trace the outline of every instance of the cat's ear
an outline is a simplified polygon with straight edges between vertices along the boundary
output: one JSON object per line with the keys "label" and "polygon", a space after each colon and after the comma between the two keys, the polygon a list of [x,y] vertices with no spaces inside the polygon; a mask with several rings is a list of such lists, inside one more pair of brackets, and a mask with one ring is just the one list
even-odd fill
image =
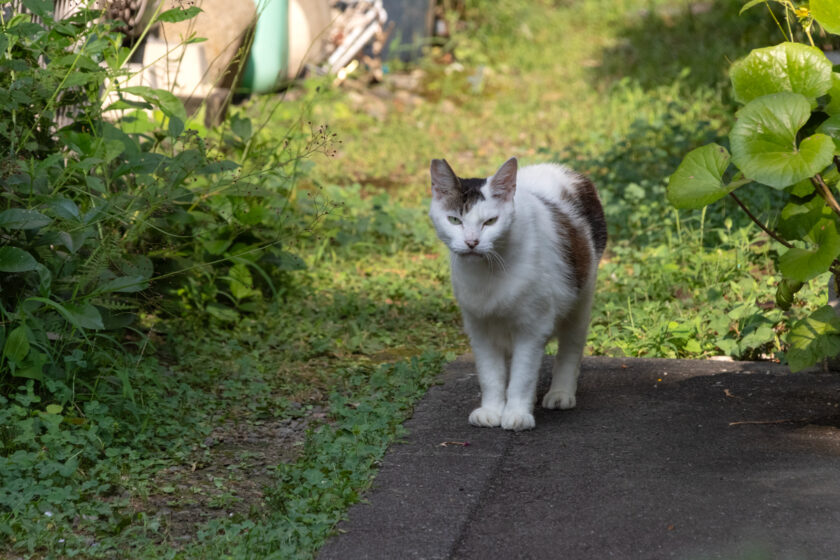
{"label": "cat's ear", "polygon": [[446,198],[451,196],[459,190],[459,183],[457,177],[452,169],[444,159],[432,159],[430,167],[430,171],[433,197],[438,198]]}
{"label": "cat's ear", "polygon": [[518,163],[516,157],[510,157],[498,170],[493,176],[491,180],[491,192],[493,197],[500,199],[506,202],[512,199],[515,192]]}

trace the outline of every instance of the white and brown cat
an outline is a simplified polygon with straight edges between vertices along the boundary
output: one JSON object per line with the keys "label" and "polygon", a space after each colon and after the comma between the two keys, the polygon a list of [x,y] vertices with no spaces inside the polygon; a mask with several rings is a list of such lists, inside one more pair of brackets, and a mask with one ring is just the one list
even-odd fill
{"label": "white and brown cat", "polygon": [[518,169],[516,158],[509,159],[490,178],[459,178],[443,158],[431,161],[432,202],[429,214],[439,237],[450,249],[452,284],[473,349],[481,391],[481,406],[470,413],[469,420],[472,425],[517,430],[531,429],[536,425],[533,413],[539,369],[546,343],[553,337],[558,338],[558,351],[554,361],[552,382],[542,401],[543,408],[573,409],[581,358],[587,335],[598,266],[607,241],[606,221],[597,191],[588,179],[558,164],[538,164]]}

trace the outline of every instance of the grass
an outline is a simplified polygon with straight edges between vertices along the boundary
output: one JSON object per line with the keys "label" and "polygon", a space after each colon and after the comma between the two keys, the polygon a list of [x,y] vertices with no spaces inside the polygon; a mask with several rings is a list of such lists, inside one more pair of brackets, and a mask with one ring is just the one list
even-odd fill
{"label": "grass", "polygon": [[[346,510],[367,487],[388,444],[403,435],[399,426],[447,358],[468,350],[449,285],[447,255],[427,220],[429,159],[444,156],[464,175],[487,175],[512,154],[525,164],[556,159],[590,175],[600,189],[610,227],[610,244],[601,268],[588,352],[604,355],[701,358],[719,354],[750,358],[779,353],[780,313],[772,308],[774,246],[728,202],[695,213],[676,213],[664,200],[665,180],[687,150],[724,135],[729,124],[726,63],[774,36],[771,20],[755,10],[741,19],[729,2],[690,3],[682,0],[589,0],[585,2],[497,2],[492,11],[471,0],[452,40],[432,47],[415,69],[418,84],[412,92],[391,91],[388,81],[375,93],[331,86],[328,80],[311,80],[298,87],[299,99],[275,107],[264,97],[238,109],[261,123],[260,138],[279,136],[303,113],[337,131],[341,142],[334,156],[315,158],[294,195],[298,207],[325,205],[331,210],[283,247],[304,259],[306,270],[292,272],[276,299],[235,322],[148,318],[156,347],[152,357],[127,357],[126,367],[145,382],[133,399],[106,399],[85,411],[60,411],[21,400],[38,398],[25,385],[16,400],[1,400],[3,418],[31,424],[29,452],[3,460],[17,473],[3,495],[23,497],[18,514],[4,518],[0,530],[8,537],[0,552],[8,557],[261,558],[310,558]],[[742,198],[771,223],[766,194],[747,192]],[[90,454],[96,466],[83,473],[71,467],[77,454]],[[820,278],[804,296],[818,302]]]}

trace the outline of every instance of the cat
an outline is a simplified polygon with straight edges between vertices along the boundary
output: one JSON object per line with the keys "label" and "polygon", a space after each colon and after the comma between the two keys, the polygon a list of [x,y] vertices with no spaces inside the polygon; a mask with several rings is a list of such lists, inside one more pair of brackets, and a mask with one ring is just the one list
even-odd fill
{"label": "cat", "polygon": [[433,159],[430,168],[432,195],[429,214],[439,238],[449,247],[453,292],[461,310],[464,328],[470,340],[476,362],[482,402],[468,417],[474,426],[522,430],[535,428],[533,412],[539,369],[547,342],[556,335],[559,349],[554,360],[551,384],[541,403],[546,409],[572,409],[575,405],[580,363],[587,335],[598,267],[607,242],[607,226],[599,196],[591,181],[560,164],[546,163],[518,168],[517,158],[510,158],[489,178],[459,178],[444,159]]}

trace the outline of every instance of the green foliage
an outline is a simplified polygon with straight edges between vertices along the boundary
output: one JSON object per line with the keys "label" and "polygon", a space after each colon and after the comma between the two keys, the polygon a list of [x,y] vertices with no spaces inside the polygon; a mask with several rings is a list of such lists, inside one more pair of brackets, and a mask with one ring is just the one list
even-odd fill
{"label": "green foliage", "polygon": [[799,93],[813,100],[825,94],[831,84],[832,64],[819,49],[797,43],[786,42],[775,46],[753,50],[749,55],[733,64],[730,70],[730,74],[735,99],[744,105],[759,97],[773,93],[786,92]]}
{"label": "green foliage", "polygon": [[[15,13],[0,22],[0,321],[0,535],[12,548],[23,551],[63,550],[74,556],[93,535],[116,536],[135,520],[122,513],[128,504],[120,495],[123,475],[151,469],[164,441],[176,457],[182,457],[181,441],[203,432],[202,417],[184,418],[183,409],[196,406],[196,392],[149,355],[160,315],[224,322],[235,322],[289,287],[291,274],[304,268],[301,259],[283,248],[327,210],[317,204],[296,211],[295,184],[306,170],[303,161],[315,153],[326,152],[333,136],[323,128],[311,129],[300,112],[284,138],[259,137],[247,116],[236,115],[229,130],[207,132],[189,121],[182,102],[168,91],[137,86],[120,87],[127,75],[121,68],[130,55],[121,35],[94,10],[84,10],[66,20],[54,21],[50,3],[24,2],[39,18]],[[198,8],[174,9],[159,15],[165,21],[180,21],[198,14]],[[120,99],[103,108],[110,90]]]}
{"label": "green foliage", "polygon": [[695,208],[704,206],[716,201],[725,196],[735,188],[731,184],[723,184],[723,176],[729,164],[731,157],[727,149],[717,144],[713,143],[694,149],[689,153],[672,177],[673,186],[667,192],[669,201],[677,208]]}
{"label": "green foliage", "polygon": [[[181,442],[199,428],[193,418],[186,418],[179,412],[196,398],[189,387],[161,379],[157,365],[149,360],[138,365],[128,364],[103,383],[120,383],[119,377],[131,376],[132,383],[145,384],[142,397],[155,403],[155,417],[151,417],[143,405],[120,395],[104,395],[101,400],[65,406],[37,396],[34,380],[27,381],[10,399],[0,396],[0,515],[0,535],[14,549],[32,554],[39,550],[72,551],[87,547],[94,534],[105,538],[119,535],[131,520],[124,513],[127,503],[123,490],[128,474],[135,477],[154,466],[154,461],[140,459],[157,449],[162,438],[169,440],[173,457],[181,456]],[[71,358],[82,361],[83,356],[78,352]]]}
{"label": "green foliage", "polygon": [[832,306],[824,306],[819,308],[810,315],[797,322],[792,328],[788,336],[791,346],[788,356],[788,361],[792,370],[797,371],[828,358],[833,358],[840,354],[840,320]]}
{"label": "green foliage", "polygon": [[[63,358],[77,349],[94,354],[101,347],[119,355],[120,338],[137,336],[138,316],[151,297],[167,295],[161,310],[175,314],[209,315],[227,322],[281,291],[289,273],[302,267],[300,259],[282,248],[282,242],[299,231],[304,220],[317,220],[320,209],[298,220],[288,220],[302,158],[326,149],[332,137],[323,129],[305,133],[293,127],[282,151],[253,136],[250,119],[237,116],[221,147],[228,156],[248,162],[248,155],[270,150],[273,156],[242,166],[208,145],[196,130],[186,128],[187,116],[181,101],[167,91],[138,86],[120,88],[121,64],[128,55],[120,36],[104,23],[92,19],[98,14],[84,10],[71,19],[56,23],[46,11],[38,24],[22,13],[3,22],[2,59],[7,68],[0,76],[0,135],[4,145],[0,174],[4,184],[0,214],[1,332],[14,332],[16,340],[25,334],[29,346],[18,344],[0,358],[0,386],[14,387],[16,377],[82,384],[88,391],[74,393],[74,399],[94,398],[97,377],[107,364],[92,361],[87,371],[67,367]],[[120,102],[101,108],[101,88],[118,90]],[[164,12],[165,19],[192,17],[197,9]],[[61,111],[74,121],[59,129],[53,124]]]}
{"label": "green foliage", "polygon": [[809,6],[812,17],[828,32],[836,34],[840,34],[840,3],[836,0],[811,0]]}
{"label": "green foliage", "polygon": [[810,117],[810,108],[807,98],[797,93],[772,93],[753,100],[738,112],[738,119],[730,134],[734,163],[744,175],[760,183],[779,189],[785,188],[817,174],[830,165],[834,154],[834,144],[831,138],[823,134],[814,134],[797,142],[797,135]]}
{"label": "green foliage", "polygon": [[[725,149],[715,144],[696,149],[688,154],[669,180],[668,199],[677,208],[700,208],[751,182],[785,191],[785,200],[775,238],[786,250],[779,255],[776,266],[782,277],[777,289],[776,301],[782,309],[790,309],[795,294],[808,281],[828,271],[840,272],[840,234],[838,228],[840,209],[834,197],[840,175],[832,164],[840,162],[839,135],[834,119],[837,109],[836,76],[828,59],[811,41],[811,46],[790,42],[755,50],[732,66],[730,73],[735,99],[744,105],[737,113],[737,119],[729,135],[732,153],[731,162],[736,171],[731,182],[724,182],[730,160]],[[788,358],[791,369],[797,371],[829,356],[836,350],[831,338],[835,333],[824,327],[827,310],[823,306],[795,324],[786,340],[790,346]],[[807,37],[811,40],[811,26],[814,20],[830,31],[836,2],[816,3],[812,12],[784,0],[783,4],[789,19],[798,18]],[[759,2],[748,2],[744,11]]]}

